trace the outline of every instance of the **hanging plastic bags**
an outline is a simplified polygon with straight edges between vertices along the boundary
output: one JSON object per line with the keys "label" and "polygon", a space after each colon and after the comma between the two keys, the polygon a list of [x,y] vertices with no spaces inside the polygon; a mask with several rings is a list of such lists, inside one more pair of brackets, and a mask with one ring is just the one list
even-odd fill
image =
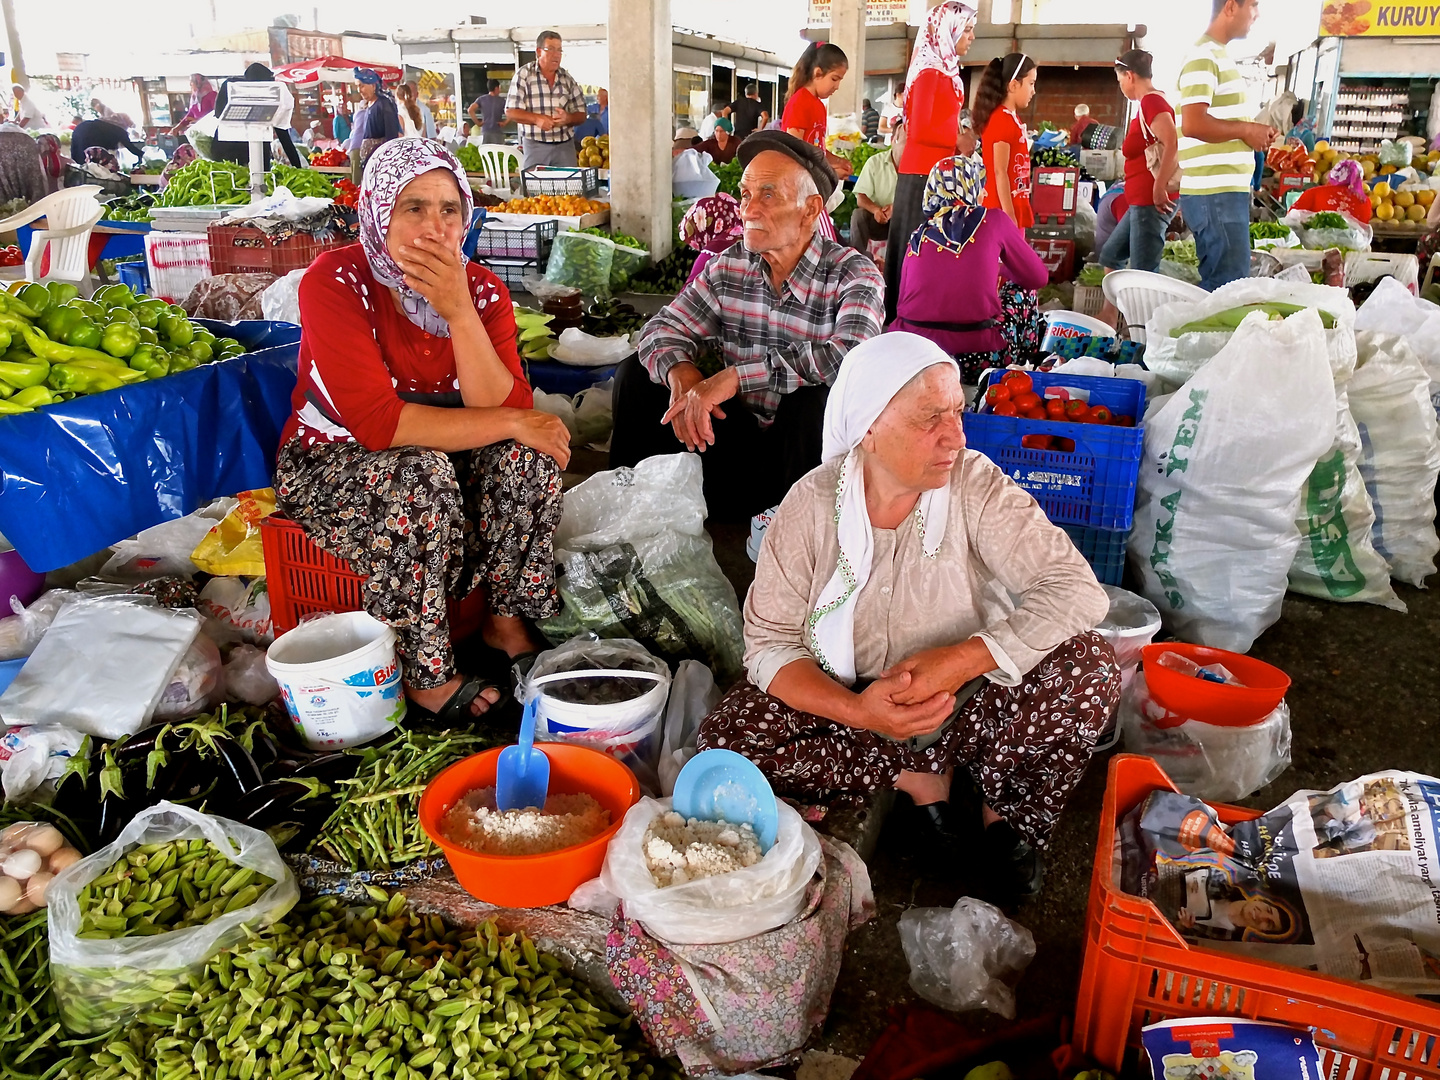
{"label": "hanging plastic bags", "polygon": [[1129,552],[1144,595],[1158,608],[1167,627],[1182,639],[1246,653],[1256,637],[1279,617],[1289,569],[1300,541],[1294,522],[1302,484],[1334,439],[1335,395],[1320,317],[1313,311],[1304,311],[1274,324],[1255,314],[1243,321],[1223,349],[1156,413],[1148,417]]}
{"label": "hanging plastic bags", "polygon": [[959,1011],[984,1008],[1010,1020],[1015,1016],[1014,984],[1034,957],[1035,943],[1031,931],[1007,918],[996,906],[964,896],[952,908],[913,908],[900,915],[899,926],[902,947],[910,968],[910,987],[924,999],[943,1008]]}

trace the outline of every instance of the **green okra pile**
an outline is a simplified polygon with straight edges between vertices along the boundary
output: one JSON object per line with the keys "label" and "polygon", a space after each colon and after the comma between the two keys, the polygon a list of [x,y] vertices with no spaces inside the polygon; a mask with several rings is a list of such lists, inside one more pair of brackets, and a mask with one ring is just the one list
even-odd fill
{"label": "green okra pile", "polygon": [[192,839],[141,846],[129,852],[78,893],[81,918],[80,939],[105,939],[155,935],[204,924],[221,915],[252,905],[275,881],[253,869],[240,866],[208,840]]}

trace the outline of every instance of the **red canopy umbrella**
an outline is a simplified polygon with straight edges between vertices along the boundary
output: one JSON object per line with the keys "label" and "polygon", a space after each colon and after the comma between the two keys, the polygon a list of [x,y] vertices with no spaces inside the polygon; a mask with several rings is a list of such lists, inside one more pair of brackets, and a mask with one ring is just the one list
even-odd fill
{"label": "red canopy umbrella", "polygon": [[375,71],[384,84],[392,84],[400,82],[403,76],[402,69],[396,66],[351,60],[343,57],[330,55],[278,67],[275,71],[275,80],[300,85],[312,85],[322,82],[355,83],[354,68],[368,68]]}

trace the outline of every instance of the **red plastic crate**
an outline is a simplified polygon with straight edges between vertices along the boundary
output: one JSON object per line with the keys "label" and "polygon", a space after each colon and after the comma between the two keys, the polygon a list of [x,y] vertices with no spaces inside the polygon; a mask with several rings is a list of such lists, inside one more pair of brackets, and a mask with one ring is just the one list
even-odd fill
{"label": "red plastic crate", "polygon": [[318,240],[303,232],[298,232],[285,240],[273,241],[260,230],[246,226],[211,224],[207,230],[212,274],[256,272],[269,272],[281,277],[295,270],[306,269],[319,253],[329,247],[350,242],[337,237]]}
{"label": "red plastic crate", "polygon": [[[1150,901],[1121,892],[1115,862],[1116,822],[1156,789],[1177,790],[1159,766],[1147,756],[1119,755],[1110,764],[1086,920],[1086,944],[1075,1018],[1076,1048],[1118,1075],[1127,1047],[1139,1047],[1141,1027],[1167,1019],[1223,1015],[1278,1022],[1313,1031],[1325,1078],[1340,1080],[1440,1080],[1440,1005],[1304,970],[1189,944]],[[1254,810],[1214,804],[1224,823],[1259,817]]]}
{"label": "red plastic crate", "polygon": [[[324,612],[362,611],[361,590],[364,579],[350,569],[349,565],[322,550],[309,539],[302,527],[282,514],[277,513],[260,520],[261,535],[273,627],[277,635],[294,628],[307,615]],[[478,629],[485,607],[483,591],[477,590],[460,601],[450,600],[449,607],[452,641],[462,640]]]}
{"label": "red plastic crate", "polygon": [[1031,194],[1031,208],[1037,223],[1049,223],[1064,224],[1076,213],[1077,193],[1081,170],[1075,167],[1059,167],[1043,166],[1033,171]]}
{"label": "red plastic crate", "polygon": [[1031,237],[1028,242],[1049,270],[1051,281],[1068,281],[1074,276],[1075,244],[1073,240],[1063,239],[1051,239]]}

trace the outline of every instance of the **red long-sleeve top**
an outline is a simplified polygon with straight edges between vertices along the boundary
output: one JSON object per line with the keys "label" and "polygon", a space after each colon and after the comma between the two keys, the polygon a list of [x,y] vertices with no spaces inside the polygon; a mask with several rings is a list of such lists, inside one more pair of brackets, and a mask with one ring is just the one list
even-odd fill
{"label": "red long-sleeve top", "polygon": [[[316,258],[301,281],[298,297],[302,324],[297,383],[292,399],[294,411],[281,436],[281,446],[296,436],[308,443],[355,441],[372,451],[390,448],[404,403],[451,405],[459,403],[459,383],[451,338],[431,335],[408,320],[395,306],[386,287],[375,280],[359,243],[326,251]],[[493,348],[514,377],[514,386],[502,406],[527,409],[533,407],[533,392],[526,380],[516,346],[516,326],[508,289],[492,272],[473,261],[466,266],[472,297]]]}
{"label": "red long-sleeve top", "polygon": [[955,156],[960,114],[963,98],[950,78],[938,70],[926,69],[905,89],[904,110],[906,134],[906,145],[897,170],[901,173],[927,176],[938,160]]}

